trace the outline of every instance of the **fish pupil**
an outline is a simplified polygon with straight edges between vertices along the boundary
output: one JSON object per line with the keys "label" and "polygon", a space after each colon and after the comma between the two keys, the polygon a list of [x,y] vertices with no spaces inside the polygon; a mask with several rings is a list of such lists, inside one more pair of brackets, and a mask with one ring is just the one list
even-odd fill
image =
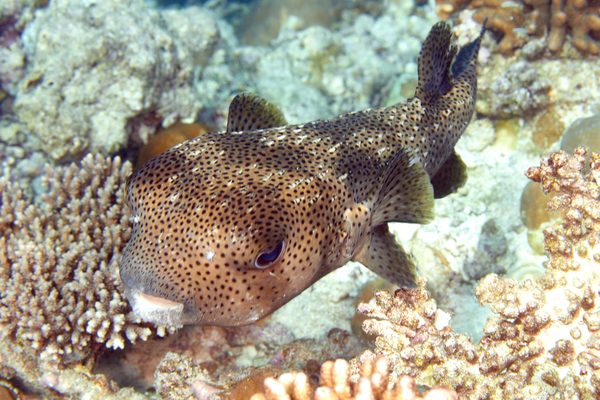
{"label": "fish pupil", "polygon": [[276,262],[279,258],[283,252],[284,247],[286,243],[282,240],[270,251],[262,253],[256,258],[255,263],[255,267],[261,269],[267,268]]}

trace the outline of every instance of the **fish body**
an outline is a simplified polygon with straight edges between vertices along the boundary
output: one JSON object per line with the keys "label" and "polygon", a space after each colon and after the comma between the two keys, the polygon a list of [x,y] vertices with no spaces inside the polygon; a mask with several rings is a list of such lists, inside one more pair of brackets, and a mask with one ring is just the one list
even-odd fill
{"label": "fish body", "polygon": [[457,51],[450,26],[442,21],[433,27],[420,52],[418,88],[413,98],[391,107],[361,111],[299,125],[287,125],[281,112],[257,95],[238,94],[230,106],[227,131],[210,133],[183,143],[152,159],[133,174],[128,183],[126,197],[133,214],[133,232],[120,263],[120,272],[127,296],[135,312],[147,321],[169,325],[190,324],[232,326],[252,323],[276,310],[325,275],[352,260],[360,262],[392,282],[405,287],[416,287],[415,266],[387,228],[387,222],[429,223],[433,218],[434,199],[452,193],[466,181],[466,168],[453,149],[472,116],[476,94],[476,59],[483,32],[477,40]]}

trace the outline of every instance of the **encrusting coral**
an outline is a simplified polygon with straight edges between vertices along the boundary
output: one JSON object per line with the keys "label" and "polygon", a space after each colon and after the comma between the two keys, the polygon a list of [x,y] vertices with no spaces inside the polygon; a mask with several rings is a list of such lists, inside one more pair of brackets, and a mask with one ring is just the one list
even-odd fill
{"label": "encrusting coral", "polygon": [[[417,290],[397,290],[394,295],[384,291],[377,292],[375,300],[360,306],[360,311],[373,318],[363,324],[367,333],[376,334],[376,352],[385,355],[393,365],[392,381],[402,374],[414,376],[417,383],[431,387],[443,385],[457,391],[461,399],[596,398],[600,395],[600,285],[600,156],[594,152],[589,158],[590,173],[583,173],[588,151],[580,146],[570,158],[565,152],[558,152],[543,160],[540,167],[528,169],[527,177],[541,183],[545,193],[556,192],[549,204],[549,208],[566,210],[564,221],[544,230],[545,246],[549,259],[545,275],[536,282],[526,279],[523,283],[491,274],[482,280],[475,291],[481,305],[489,304],[496,317],[488,319],[482,340],[476,346],[464,335],[454,333],[448,323],[448,315],[439,309],[424,289],[424,279]],[[353,363],[355,374],[361,363],[375,357],[374,353],[368,351]]]}
{"label": "encrusting coral", "polygon": [[596,114],[586,118],[579,118],[572,122],[561,138],[560,149],[566,152],[572,152],[576,147],[584,146],[593,151],[600,152],[600,114]]}
{"label": "encrusting coral", "polygon": [[560,51],[568,35],[574,47],[583,52],[594,54],[600,54],[600,43],[597,36],[600,31],[600,25],[599,6],[597,2],[585,0],[523,0],[519,1],[507,0],[436,0],[438,15],[442,18],[447,18],[464,8],[474,10],[473,19],[479,23],[488,17],[488,28],[502,32],[502,38],[499,43],[500,52],[509,53],[525,44],[529,37],[546,37],[548,49],[554,52]]}
{"label": "encrusting coral", "polygon": [[132,342],[139,338],[144,340],[154,333],[164,334],[166,329],[143,324],[132,312],[124,296],[118,270],[118,260],[131,232],[129,213],[123,199],[123,187],[131,171],[131,163],[122,163],[118,157],[113,159],[87,155],[81,163],[63,167],[46,166],[43,179],[49,190],[37,198],[16,182],[7,169],[0,178],[0,228],[3,234],[0,238],[0,323],[2,340],[21,348],[25,354],[38,355],[43,359],[65,363],[83,361],[101,347],[123,348],[125,337]]}
{"label": "encrusting coral", "polygon": [[140,150],[136,162],[135,169],[140,167],[146,162],[169,149],[182,142],[210,132],[213,129],[206,125],[195,123],[186,123],[178,122],[169,127],[161,129],[154,135],[149,140]]}
{"label": "encrusting coral", "polygon": [[307,375],[301,372],[283,374],[276,379],[267,377],[264,382],[264,392],[253,395],[249,400],[414,400],[418,399],[439,400],[457,400],[456,392],[443,388],[435,388],[423,393],[419,392],[413,378],[406,375],[402,376],[391,389],[388,388],[389,362],[382,355],[361,364],[357,382],[350,382],[350,365],[346,360],[340,359],[324,362],[321,368],[319,387],[315,389]]}

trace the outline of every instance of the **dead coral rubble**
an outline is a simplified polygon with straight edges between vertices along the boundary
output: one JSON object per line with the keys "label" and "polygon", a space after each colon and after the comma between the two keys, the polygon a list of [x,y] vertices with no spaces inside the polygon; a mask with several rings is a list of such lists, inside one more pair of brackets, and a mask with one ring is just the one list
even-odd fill
{"label": "dead coral rubble", "polygon": [[[452,331],[440,311],[421,286],[418,290],[397,290],[394,296],[386,292],[378,292],[375,300],[367,305],[361,305],[360,310],[368,316],[380,319],[365,321],[364,328],[369,333],[378,335],[375,351],[389,358],[393,366],[392,378],[404,373],[414,376],[417,383],[429,386],[445,385],[457,391],[461,399],[596,398],[600,395],[600,293],[600,155],[593,153],[589,159],[590,173],[584,173],[587,151],[579,147],[571,158],[563,151],[543,160],[540,167],[528,169],[527,176],[541,184],[546,193],[556,192],[557,196],[550,201],[550,208],[566,210],[566,216],[563,222],[545,230],[545,247],[549,257],[546,274],[535,283],[527,280],[521,284],[511,279],[503,279],[494,274],[489,275],[477,286],[476,295],[481,305],[488,305],[497,316],[489,319],[484,329],[484,336],[479,344],[473,345],[467,338]],[[365,352],[360,361],[374,357],[373,353]]]}
{"label": "dead coral rubble", "polygon": [[432,389],[424,393],[420,393],[417,389],[414,379],[405,375],[400,378],[392,388],[388,390],[389,364],[385,357],[379,356],[372,360],[367,360],[361,365],[357,382],[351,382],[349,377],[350,367],[347,361],[340,359],[325,362],[321,368],[319,387],[315,389],[311,384],[307,375],[301,372],[283,374],[276,379],[267,377],[264,382],[264,392],[253,395],[250,400],[406,400],[426,399],[447,400],[457,400],[456,392],[443,388]]}
{"label": "dead coral rubble", "polygon": [[600,42],[597,37],[600,32],[600,5],[597,1],[581,0],[523,0],[519,1],[507,0],[436,0],[438,15],[442,18],[447,18],[464,8],[474,10],[473,19],[479,23],[488,17],[488,28],[501,31],[502,35],[499,45],[501,53],[509,53],[525,44],[529,37],[546,37],[548,48],[554,52],[560,51],[568,35],[574,47],[585,53],[600,54]]}
{"label": "dead coral rubble", "polygon": [[[144,324],[133,314],[124,296],[118,271],[118,260],[131,232],[131,225],[123,197],[123,191],[127,176],[131,173],[131,163],[121,163],[119,158],[112,159],[89,155],[79,165],[73,164],[66,167],[46,167],[43,179],[49,190],[34,201],[19,184],[14,182],[9,170],[0,177],[0,228],[3,233],[0,239],[0,323],[2,340],[22,349],[16,352],[59,362],[81,362],[102,347],[123,348],[125,337],[132,342],[139,338],[144,340],[158,329]],[[165,334],[164,328],[159,327],[158,333]]]}

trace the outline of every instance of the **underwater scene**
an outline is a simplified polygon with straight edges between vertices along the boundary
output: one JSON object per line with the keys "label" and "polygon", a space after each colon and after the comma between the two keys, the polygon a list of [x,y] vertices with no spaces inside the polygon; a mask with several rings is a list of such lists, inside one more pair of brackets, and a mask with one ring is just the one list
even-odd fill
{"label": "underwater scene", "polygon": [[0,0],[0,400],[67,399],[313,400],[496,399],[599,399],[600,391],[600,2],[591,0]]}

